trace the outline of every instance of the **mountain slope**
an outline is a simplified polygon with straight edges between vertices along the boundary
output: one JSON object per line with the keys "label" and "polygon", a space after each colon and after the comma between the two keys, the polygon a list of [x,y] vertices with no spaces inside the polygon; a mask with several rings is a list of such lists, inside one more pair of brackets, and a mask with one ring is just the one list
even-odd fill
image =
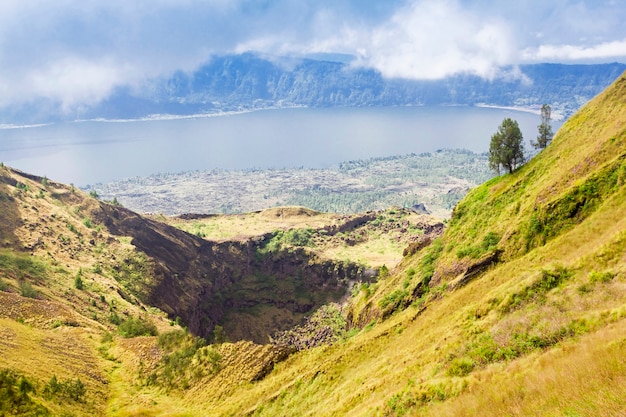
{"label": "mountain slope", "polygon": [[626,69],[626,65],[618,63],[589,65],[538,64],[501,68],[499,76],[491,80],[467,74],[454,75],[441,80],[384,79],[378,71],[366,68],[355,67],[351,63],[309,59],[262,57],[252,52],[238,55],[214,56],[207,63],[191,73],[178,72],[165,78],[146,80],[142,86],[118,87],[105,101],[89,106],[83,105],[70,111],[57,103],[44,100],[32,104],[4,109],[0,117],[2,123],[19,124],[51,122],[62,120],[102,118],[109,119],[128,119],[148,117],[154,115],[189,115],[281,107],[394,106],[480,105],[509,106],[539,109],[543,103],[551,104],[554,114],[568,116],[606,87]]}
{"label": "mountain slope", "polygon": [[549,103],[554,111],[568,116],[607,86],[626,69],[624,64],[577,65],[542,64],[522,65],[519,69],[503,68],[505,76],[493,80],[462,74],[435,81],[420,81],[396,79],[385,79],[375,70],[356,68],[344,63],[301,59],[271,61],[250,53],[240,55],[216,57],[192,74],[179,73],[167,80],[156,80],[140,92],[122,91],[83,116],[88,117],[123,118],[141,117],[153,114],[189,114],[222,111],[232,111],[285,106],[327,107],[342,106],[467,105],[485,104],[500,106],[539,107],[544,103]]}
{"label": "mountain slope", "polygon": [[[0,381],[14,410],[48,410],[48,414],[135,416],[195,415],[431,415],[435,416],[568,415],[616,416],[626,413],[626,189],[626,73],[563,125],[551,145],[515,173],[496,178],[472,190],[456,208],[443,237],[425,234],[406,249],[404,260],[390,272],[383,268],[377,282],[359,282],[342,308],[328,306],[313,314],[305,324],[262,346],[248,341],[224,343],[223,328],[213,328],[211,345],[169,321],[178,313],[196,334],[204,335],[202,319],[213,320],[211,306],[235,304],[251,294],[283,301],[285,295],[303,296],[299,271],[321,265],[329,281],[313,273],[314,293],[343,283],[341,266],[319,263],[298,245],[276,252],[279,234],[231,243],[210,242],[118,207],[100,202],[70,187],[0,166],[0,230],[3,248],[0,252],[0,349],[6,370],[0,369]],[[234,305],[242,329],[263,315],[244,304]],[[242,278],[241,286],[215,288],[220,284]],[[326,231],[344,234],[348,222]],[[275,281],[262,278],[267,271],[276,271]]]}
{"label": "mountain slope", "polygon": [[502,176],[474,189],[458,207],[445,236],[405,259],[392,275],[364,291],[348,313],[354,324],[368,324],[359,334],[331,347],[297,353],[262,381],[236,393],[228,405],[213,404],[226,414],[247,411],[254,415],[274,415],[288,413],[295,415],[403,415],[407,413],[422,415],[620,415],[626,411],[626,369],[621,358],[626,351],[626,257],[626,195],[623,154],[626,150],[626,80],[623,76],[564,125],[551,145],[533,160],[512,175]]}

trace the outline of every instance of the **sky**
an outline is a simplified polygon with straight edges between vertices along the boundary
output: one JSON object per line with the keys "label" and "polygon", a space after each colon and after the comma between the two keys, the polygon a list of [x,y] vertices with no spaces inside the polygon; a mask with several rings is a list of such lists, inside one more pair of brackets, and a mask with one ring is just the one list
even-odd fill
{"label": "sky", "polygon": [[470,73],[489,78],[499,77],[501,66],[543,62],[575,63],[626,62],[626,0],[529,0],[507,1],[485,0],[53,0],[0,0],[0,109],[44,99],[58,103],[69,112],[78,106],[94,104],[108,96],[117,86],[138,86],[150,78],[165,77],[177,70],[192,71],[216,55],[253,51],[273,56],[305,56],[318,53],[340,53],[356,56],[352,64],[376,69],[386,77],[417,79],[437,79],[457,73]]}

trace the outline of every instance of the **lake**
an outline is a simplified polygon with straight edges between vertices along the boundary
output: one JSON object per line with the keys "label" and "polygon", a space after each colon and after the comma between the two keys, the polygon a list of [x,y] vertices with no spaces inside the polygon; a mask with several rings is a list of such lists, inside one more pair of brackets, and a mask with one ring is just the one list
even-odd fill
{"label": "lake", "polygon": [[[442,148],[462,148],[486,153],[492,135],[506,116],[518,121],[529,151],[529,141],[536,138],[540,117],[534,114],[502,109],[474,107],[395,107],[378,108],[276,109],[229,115],[180,119],[114,122],[108,121],[90,121],[53,124],[44,126],[0,129],[0,161],[15,168],[54,180],[79,186],[159,173],[198,170],[302,167],[313,168],[327,168],[343,161],[415,153],[430,152]],[[555,133],[561,122],[552,122]]]}

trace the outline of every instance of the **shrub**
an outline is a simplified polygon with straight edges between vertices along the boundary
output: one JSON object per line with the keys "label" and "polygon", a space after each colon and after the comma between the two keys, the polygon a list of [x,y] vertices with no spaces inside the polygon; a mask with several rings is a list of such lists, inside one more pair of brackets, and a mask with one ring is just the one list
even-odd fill
{"label": "shrub", "polygon": [[121,324],[121,320],[117,313],[114,311],[110,314],[109,319],[109,320],[112,324],[120,326],[119,325]]}
{"label": "shrub", "polygon": [[534,300],[538,302],[543,302],[545,299],[545,294],[549,291],[557,287],[563,282],[572,276],[572,272],[562,266],[558,266],[551,270],[542,270],[539,278],[534,283],[520,291],[511,295],[505,302],[501,309],[506,312],[516,308],[529,301]]}
{"label": "shrub", "polygon": [[455,376],[462,377],[467,375],[475,368],[475,363],[472,359],[463,357],[465,358],[458,358],[454,359],[447,370],[447,374],[450,376]]}
{"label": "shrub", "polygon": [[382,265],[379,269],[378,274],[380,279],[381,278],[386,278],[388,275],[389,277],[389,269],[385,266],[387,265]]}
{"label": "shrub", "polygon": [[438,238],[433,241],[426,252],[420,263],[420,268],[422,275],[422,286],[427,288],[434,273],[435,267],[435,263],[440,256],[443,251],[444,243],[442,239]]}
{"label": "shrub", "polygon": [[215,325],[213,332],[214,343],[219,344],[228,341],[228,339],[225,332],[223,327],[220,325]]}
{"label": "shrub", "polygon": [[598,282],[605,283],[610,281],[615,277],[614,273],[609,271],[603,272],[598,272],[594,271],[589,274],[589,282],[593,284],[594,283]]}
{"label": "shrub", "polygon": [[193,336],[181,330],[160,334],[158,340],[158,345],[165,352],[155,372],[148,376],[146,383],[150,385],[159,385],[169,389],[176,387],[187,388],[191,378],[201,376],[205,373],[207,363],[209,373],[215,373],[220,369],[222,357],[213,347],[206,347],[204,339]]}
{"label": "shrub", "polygon": [[99,197],[99,196],[96,190],[92,190],[89,195],[93,198],[98,199]]}
{"label": "shrub", "polygon": [[9,251],[0,250],[0,270],[3,270],[12,274],[19,278],[29,277],[37,279],[43,279],[46,274],[46,265],[40,261],[35,257],[25,254],[17,253]]}
{"label": "shrub", "polygon": [[92,219],[86,218],[83,221],[83,225],[88,228],[91,229],[93,226],[93,224],[91,220]]}
{"label": "shrub", "polygon": [[37,292],[33,287],[28,281],[21,281],[19,282],[20,294],[21,296],[29,298],[37,298]]}
{"label": "shrub", "polygon": [[151,322],[140,317],[134,318],[131,316],[126,320],[121,322],[118,328],[118,331],[121,336],[125,338],[130,338],[140,336],[156,336],[158,332],[155,325]]}
{"label": "shrub", "polygon": [[35,392],[34,384],[30,382],[27,378],[10,369],[2,369],[0,372],[0,416],[24,415],[25,416],[46,416],[50,415],[49,411],[41,405],[33,402],[29,394]]}
{"label": "shrub", "polygon": [[84,286],[82,278],[82,268],[79,268],[79,269],[75,277],[74,283],[74,287],[79,290],[83,290]]}
{"label": "shrub", "polygon": [[406,290],[402,290],[398,289],[382,298],[379,302],[379,307],[381,308],[383,316],[386,316],[397,310],[397,309],[405,306],[405,299],[409,294]]}
{"label": "shrub", "polygon": [[86,388],[80,379],[73,380],[59,381],[54,374],[44,388],[43,393],[46,398],[50,398],[54,396],[58,397],[59,396],[66,397],[78,402],[84,402],[84,397],[86,393]]}

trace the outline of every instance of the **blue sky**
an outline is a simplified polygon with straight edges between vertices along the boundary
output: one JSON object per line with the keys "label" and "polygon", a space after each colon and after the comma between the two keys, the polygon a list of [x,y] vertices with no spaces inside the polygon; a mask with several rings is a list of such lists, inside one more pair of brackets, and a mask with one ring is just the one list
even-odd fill
{"label": "blue sky", "polygon": [[196,0],[1,0],[0,5],[0,108],[45,99],[59,102],[69,111],[78,106],[92,104],[107,97],[116,86],[139,86],[149,78],[165,76],[177,70],[191,71],[209,60],[212,55],[256,51],[273,56],[342,53],[356,56],[355,64],[378,69],[384,76],[420,79],[435,79],[459,72],[467,72],[491,78],[499,76],[499,66],[541,62],[584,63],[626,61],[626,2],[622,0],[528,0],[508,1],[480,0]]}

